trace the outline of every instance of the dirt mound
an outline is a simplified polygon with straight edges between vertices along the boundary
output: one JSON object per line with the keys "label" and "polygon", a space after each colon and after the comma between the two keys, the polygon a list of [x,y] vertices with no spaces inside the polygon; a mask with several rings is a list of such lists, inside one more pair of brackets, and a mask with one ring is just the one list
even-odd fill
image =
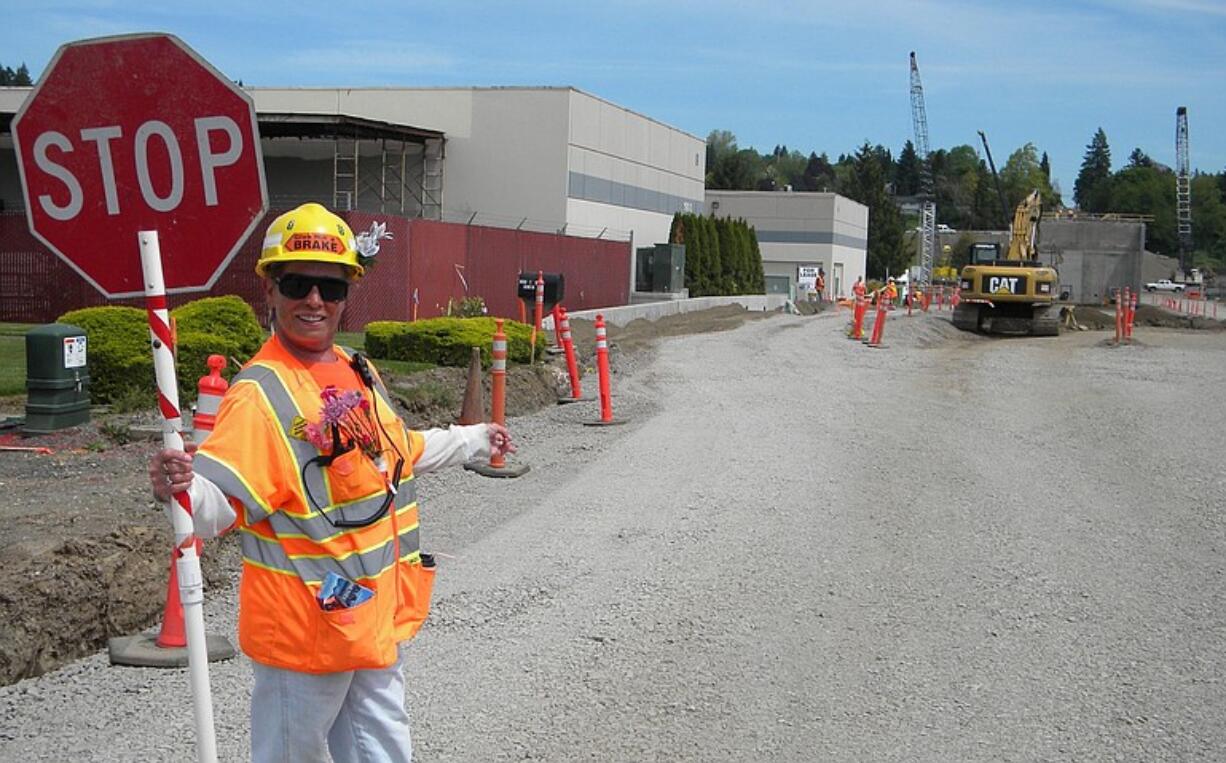
{"label": "dirt mound", "polygon": [[[1191,317],[1150,305],[1137,305],[1133,326],[1181,329],[1220,331],[1226,329],[1226,322],[1198,317]],[[1115,325],[1114,307],[1106,310],[1088,306],[1080,305],[1071,308],[1078,323],[1086,328],[1094,330],[1113,330]]]}

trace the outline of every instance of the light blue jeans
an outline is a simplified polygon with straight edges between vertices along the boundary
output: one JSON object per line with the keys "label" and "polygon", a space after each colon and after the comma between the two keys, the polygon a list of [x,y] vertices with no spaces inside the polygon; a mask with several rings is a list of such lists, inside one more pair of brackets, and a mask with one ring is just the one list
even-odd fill
{"label": "light blue jeans", "polygon": [[394,664],[388,668],[323,674],[309,674],[275,668],[253,662],[254,680],[251,709],[251,746],[253,763],[388,763],[411,763],[410,720],[404,706],[403,649]]}

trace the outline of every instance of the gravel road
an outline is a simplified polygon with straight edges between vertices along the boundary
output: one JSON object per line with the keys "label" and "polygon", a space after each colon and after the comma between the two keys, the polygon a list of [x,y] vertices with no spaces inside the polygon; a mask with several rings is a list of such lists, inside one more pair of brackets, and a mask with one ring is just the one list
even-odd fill
{"label": "gravel road", "polygon": [[[1135,346],[1109,348],[1103,332],[1074,333],[1055,339],[989,340],[956,332],[943,315],[890,318],[886,349],[872,350],[845,339],[843,314],[752,321],[733,331],[668,339],[614,379],[615,413],[626,425],[602,429],[580,426],[597,415],[594,403],[552,409],[511,421],[532,472],[517,481],[489,481],[459,470],[423,478],[423,545],[442,562],[431,621],[409,648],[410,706],[419,761],[1069,760],[1219,760],[1226,756],[1226,526],[1221,513],[1226,445],[1226,334],[1138,329]],[[0,689],[0,761],[142,761],[194,759],[185,673],[109,667],[99,654],[42,677]],[[242,659],[210,666],[222,760],[246,759],[250,665]],[[206,615],[211,632],[233,632],[234,591],[211,590]]]}

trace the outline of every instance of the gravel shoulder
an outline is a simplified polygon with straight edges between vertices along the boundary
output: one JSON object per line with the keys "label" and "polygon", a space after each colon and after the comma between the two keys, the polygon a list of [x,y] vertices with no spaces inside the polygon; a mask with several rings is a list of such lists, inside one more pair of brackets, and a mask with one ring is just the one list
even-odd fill
{"label": "gravel shoulder", "polygon": [[[844,338],[844,313],[737,321],[733,330],[661,340],[639,353],[618,353],[613,405],[622,427],[590,428],[594,404],[551,407],[511,421],[530,473],[517,481],[491,481],[457,470],[422,477],[423,544],[442,562],[431,619],[409,649],[410,706],[418,758],[424,761],[627,759],[690,760],[1214,760],[1226,746],[1226,595],[1220,454],[1226,446],[1226,344],[1221,333],[1141,327],[1132,346],[1109,347],[1105,331],[1072,332],[1055,339],[993,340],[957,332],[943,315],[891,316],[883,351]],[[193,744],[184,672],[111,668],[98,654],[0,690],[0,760],[157,760],[190,757]],[[211,666],[219,746],[224,760],[246,759],[250,665],[242,658]],[[205,611],[210,632],[234,633],[234,585],[211,587]]]}

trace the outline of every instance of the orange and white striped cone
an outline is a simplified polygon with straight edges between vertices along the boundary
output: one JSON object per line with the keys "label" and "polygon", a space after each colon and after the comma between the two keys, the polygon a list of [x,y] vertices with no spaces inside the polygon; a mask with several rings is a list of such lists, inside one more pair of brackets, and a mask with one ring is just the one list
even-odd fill
{"label": "orange and white striped cone", "polygon": [[884,327],[886,320],[886,306],[879,300],[877,315],[873,325],[871,337],[867,344],[868,347],[877,348],[883,348],[886,346],[882,344],[882,338]]}
{"label": "orange and white striped cone", "polygon": [[1127,304],[1126,338],[1130,341],[1132,340],[1133,330],[1137,305],[1137,294],[1133,293],[1129,294],[1129,290],[1125,289],[1125,297]]}
{"label": "orange and white striped cone", "polygon": [[1115,344],[1119,344],[1123,338],[1123,320],[1122,295],[1117,292],[1115,303]]}
{"label": "orange and white striped cone", "polygon": [[530,358],[531,362],[535,363],[535,357],[537,337],[541,329],[543,315],[544,287],[543,271],[538,271],[538,277],[535,283],[533,320],[531,335]]}
{"label": "orange and white striped cone", "polygon": [[561,315],[561,308],[560,304],[555,304],[551,309],[551,316],[553,325],[554,341],[553,345],[546,350],[550,355],[562,354],[565,350],[562,338]]}
{"label": "orange and white striped cone", "polygon": [[203,443],[214,428],[216,415],[223,397],[228,389],[228,383],[221,375],[221,371],[226,365],[226,358],[218,353],[208,356],[207,362],[210,372],[199,379],[198,386],[198,396],[196,410],[193,419],[193,440],[198,444]]}
{"label": "orange and white striped cone", "polygon": [[[504,319],[495,319],[496,326],[492,342],[492,366],[491,370],[492,380],[491,421],[505,426],[505,405],[507,354],[507,339],[504,329]],[[507,466],[504,455],[492,455],[488,462],[471,461],[464,464],[464,468],[487,477],[512,478],[520,476],[530,470],[528,465]]]}
{"label": "orange and white striped cone", "polygon": [[606,426],[626,423],[621,419],[614,419],[612,410],[610,374],[609,367],[607,333],[603,315],[598,314],[595,321],[596,339],[596,350],[599,384],[601,415],[600,420],[583,423],[588,426]]}
{"label": "orange and white striped cone", "polygon": [[560,308],[559,312],[563,346],[571,390],[570,396],[560,396],[558,400],[559,404],[578,402],[590,399],[582,396],[580,377],[568,315],[565,308]]}

